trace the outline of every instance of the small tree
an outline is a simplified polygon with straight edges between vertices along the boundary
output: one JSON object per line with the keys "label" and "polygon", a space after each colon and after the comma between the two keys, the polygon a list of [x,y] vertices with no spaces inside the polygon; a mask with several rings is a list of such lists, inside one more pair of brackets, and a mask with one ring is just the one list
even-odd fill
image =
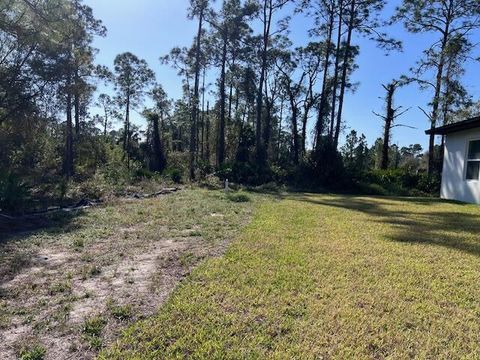
{"label": "small tree", "polygon": [[115,79],[115,85],[117,92],[117,97],[119,102],[125,109],[124,135],[123,142],[124,150],[127,160],[127,166],[130,166],[130,142],[131,138],[130,119],[130,113],[131,109],[137,107],[142,101],[145,93],[146,87],[153,83],[155,76],[153,72],[148,66],[145,60],[140,59],[132,53],[127,52],[119,55],[114,59]]}

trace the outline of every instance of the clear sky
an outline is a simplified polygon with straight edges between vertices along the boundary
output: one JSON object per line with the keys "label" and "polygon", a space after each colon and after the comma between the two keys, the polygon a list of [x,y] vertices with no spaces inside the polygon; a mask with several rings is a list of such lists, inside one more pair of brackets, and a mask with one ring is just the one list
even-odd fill
{"label": "clear sky", "polygon": [[[188,0],[85,0],[85,3],[93,8],[95,16],[103,21],[108,30],[107,37],[96,39],[95,45],[100,51],[97,57],[99,63],[113,68],[113,60],[117,54],[129,51],[146,60],[156,73],[157,79],[172,98],[179,98],[181,94],[181,80],[170,66],[160,64],[159,57],[166,54],[175,46],[191,46],[196,29],[195,23],[187,19]],[[355,93],[346,93],[344,116],[348,130],[353,129],[365,134],[370,145],[382,134],[382,121],[373,115],[372,111],[382,112],[384,107],[383,101],[379,97],[384,97],[384,90],[381,85],[403,74],[407,74],[409,69],[421,55],[422,50],[432,42],[430,37],[425,35],[413,35],[406,32],[400,24],[387,29],[389,34],[404,42],[404,51],[391,53],[388,57],[369,40],[360,38],[354,40],[360,47],[360,55],[358,59],[359,68],[353,76],[353,81],[358,82],[359,86]],[[428,141],[423,131],[429,127],[427,119],[417,106],[426,108],[432,94],[428,92],[422,92],[414,85],[399,89],[396,104],[412,109],[397,122],[418,128],[394,128],[393,142],[401,146],[418,143],[426,147]],[[297,14],[292,20],[290,38],[297,47],[310,41],[307,32],[312,22]],[[480,64],[476,63],[468,66],[464,82],[467,88],[476,99],[480,99]],[[385,17],[390,16],[400,0],[391,0],[384,12]],[[145,124],[137,113],[133,120],[138,124]],[[475,41],[480,42],[480,36],[477,31]]]}

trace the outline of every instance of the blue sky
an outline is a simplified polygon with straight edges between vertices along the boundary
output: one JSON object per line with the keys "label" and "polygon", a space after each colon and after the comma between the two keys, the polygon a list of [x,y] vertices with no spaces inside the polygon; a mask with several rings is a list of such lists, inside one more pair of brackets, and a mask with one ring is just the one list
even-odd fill
{"label": "blue sky", "polygon": [[[96,60],[101,64],[113,67],[113,60],[117,54],[129,51],[146,60],[156,73],[158,82],[162,84],[171,98],[181,97],[181,80],[173,69],[168,66],[160,64],[159,57],[166,54],[175,46],[189,46],[192,42],[196,29],[196,23],[187,19],[188,0],[85,0],[85,3],[93,8],[95,16],[103,21],[108,30],[107,37],[96,39],[95,45],[100,51]],[[360,55],[358,59],[359,68],[353,76],[353,81],[360,83],[357,91],[346,95],[344,116],[347,126],[347,133],[351,128],[365,134],[370,145],[382,132],[382,122],[372,114],[372,110],[382,112],[384,105],[380,98],[385,94],[381,84],[408,72],[409,69],[421,55],[422,50],[431,43],[431,37],[424,35],[413,35],[406,32],[400,24],[387,29],[390,35],[402,40],[404,44],[404,51],[391,53],[388,57],[370,41],[362,38],[356,38],[354,42],[360,46]],[[428,140],[423,131],[428,127],[428,121],[417,106],[426,107],[431,97],[430,92],[421,92],[415,85],[399,89],[395,104],[412,109],[398,121],[418,129],[394,128],[393,142],[402,146],[420,142],[425,148]],[[305,44],[310,40],[307,33],[311,23],[301,15],[296,15],[291,22],[290,40],[297,46]],[[476,99],[480,98],[479,64],[470,64],[467,69],[465,80],[466,87]],[[391,15],[400,0],[392,0],[384,11],[386,17]],[[145,121],[136,113],[133,121],[141,126]],[[476,35],[477,42],[480,38],[478,31]]]}

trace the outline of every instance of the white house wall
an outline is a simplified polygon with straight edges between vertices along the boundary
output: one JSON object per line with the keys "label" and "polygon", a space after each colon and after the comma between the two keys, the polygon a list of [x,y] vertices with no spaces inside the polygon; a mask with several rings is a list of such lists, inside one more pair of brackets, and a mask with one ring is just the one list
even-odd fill
{"label": "white house wall", "polygon": [[442,198],[480,204],[480,181],[476,180],[466,180],[466,158],[468,150],[468,144],[470,140],[480,140],[480,129],[474,129],[450,134],[446,136],[444,161],[442,178],[441,195]]}

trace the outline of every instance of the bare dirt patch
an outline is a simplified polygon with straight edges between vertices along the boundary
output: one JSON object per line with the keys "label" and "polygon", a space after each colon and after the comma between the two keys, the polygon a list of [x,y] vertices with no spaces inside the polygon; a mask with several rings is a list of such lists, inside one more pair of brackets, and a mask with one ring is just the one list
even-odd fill
{"label": "bare dirt patch", "polygon": [[89,210],[57,227],[17,235],[0,245],[0,359],[14,359],[22,352],[40,349],[45,351],[44,359],[91,359],[106,345],[112,342],[129,323],[154,314],[178,283],[201,260],[222,253],[227,244],[250,216],[251,204],[232,204],[222,193],[199,190],[188,190],[159,199],[147,199],[134,202],[124,201]]}

